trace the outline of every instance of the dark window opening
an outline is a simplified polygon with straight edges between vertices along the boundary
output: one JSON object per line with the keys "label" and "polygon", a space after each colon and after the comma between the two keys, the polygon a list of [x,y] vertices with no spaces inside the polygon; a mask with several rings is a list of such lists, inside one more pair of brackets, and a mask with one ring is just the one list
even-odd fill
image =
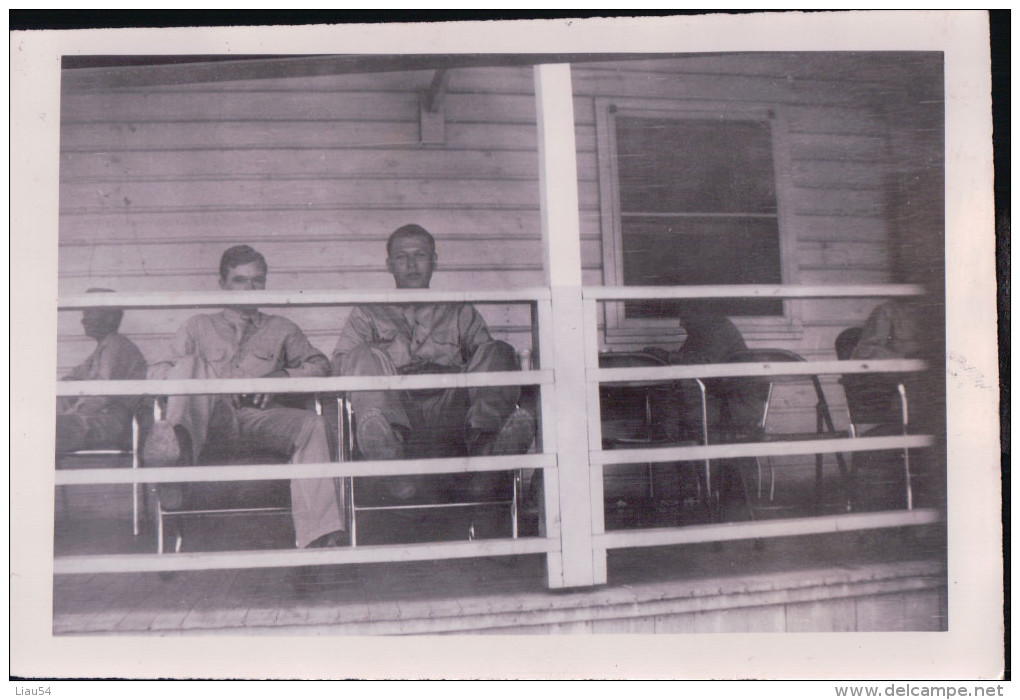
{"label": "dark window opening", "polygon": [[[630,286],[772,284],[782,284],[778,218],[770,125],[768,121],[630,117],[616,116],[617,173],[619,180],[624,284]],[[627,318],[673,318],[689,312],[717,313],[729,316],[782,316],[783,301],[770,299],[714,299],[701,301],[634,301],[624,304]]]}

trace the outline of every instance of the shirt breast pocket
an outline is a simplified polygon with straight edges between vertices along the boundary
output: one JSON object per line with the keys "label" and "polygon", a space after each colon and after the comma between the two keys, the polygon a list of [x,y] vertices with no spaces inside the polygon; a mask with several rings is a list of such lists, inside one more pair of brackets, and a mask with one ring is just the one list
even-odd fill
{"label": "shirt breast pocket", "polygon": [[241,363],[241,368],[246,376],[253,377],[261,377],[278,368],[280,354],[276,349],[264,347],[254,347],[246,354]]}
{"label": "shirt breast pocket", "polygon": [[429,353],[435,356],[429,359],[442,364],[453,365],[459,365],[467,359],[462,357],[459,337],[455,328],[449,327],[440,327],[433,330],[430,335],[430,339],[434,345],[434,353]]}
{"label": "shirt breast pocket", "polygon": [[214,346],[210,348],[204,348],[201,353],[201,357],[207,362],[213,365],[216,365],[221,363],[228,359],[229,352],[226,348]]}

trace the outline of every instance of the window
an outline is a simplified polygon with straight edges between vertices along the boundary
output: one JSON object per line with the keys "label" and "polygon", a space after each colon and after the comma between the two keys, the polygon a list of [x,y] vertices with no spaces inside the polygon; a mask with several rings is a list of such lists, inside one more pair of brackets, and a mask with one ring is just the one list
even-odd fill
{"label": "window", "polygon": [[[784,271],[780,197],[777,190],[774,112],[766,108],[729,113],[700,111],[684,105],[642,105],[637,101],[604,101],[598,106],[600,172],[602,179],[605,283],[636,286],[683,285],[781,284],[790,281]],[[769,299],[630,301],[607,310],[607,333],[628,328],[676,327],[676,319],[686,312],[720,313],[746,326],[779,326],[790,323],[788,301]]]}

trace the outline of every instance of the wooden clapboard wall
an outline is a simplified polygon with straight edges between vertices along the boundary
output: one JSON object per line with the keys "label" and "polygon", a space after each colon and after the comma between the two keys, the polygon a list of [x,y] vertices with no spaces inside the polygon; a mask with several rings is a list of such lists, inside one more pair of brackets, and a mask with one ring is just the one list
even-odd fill
{"label": "wooden clapboard wall", "polygon": [[[91,285],[138,291],[215,289],[218,258],[227,246],[247,241],[265,253],[270,265],[269,285],[275,289],[391,289],[392,281],[384,266],[386,236],[399,225],[417,221],[439,238],[440,269],[432,281],[435,289],[499,289],[543,284],[534,96],[501,89],[502,84],[531,74],[526,70],[478,69],[458,74],[445,102],[446,142],[442,147],[420,145],[418,94],[430,85],[432,71],[220,82],[65,92],[62,116],[60,291],[80,291]],[[187,315],[187,311],[130,313],[123,326],[148,356]],[[287,311],[320,349],[329,354],[348,310],[341,308]],[[482,307],[495,335],[524,348],[530,344],[530,314],[524,307]],[[61,370],[88,353],[89,343],[79,339],[73,314],[61,324]]]}
{"label": "wooden clapboard wall", "polygon": [[[400,224],[417,221],[438,236],[440,265],[432,286],[447,289],[500,289],[543,284],[534,85],[531,67],[459,67],[450,71],[444,102],[445,144],[421,145],[418,101],[436,73],[426,70],[188,82],[186,78],[122,85],[103,76],[123,69],[88,69],[64,80],[61,141],[60,292],[75,293],[96,285],[124,291],[215,290],[219,254],[230,245],[247,241],[267,254],[272,289],[383,289],[393,286],[384,266],[385,236]],[[708,101],[721,104],[774,104],[782,109],[789,126],[787,179],[797,284],[893,282],[892,241],[897,223],[890,220],[890,197],[909,160],[896,147],[907,133],[934,153],[934,167],[941,167],[941,145],[916,135],[920,96],[903,92],[921,76],[927,86],[941,64],[926,54],[909,62],[902,53],[882,59],[858,56],[761,54],[575,64],[573,69],[584,283],[603,283],[595,98],[608,97]],[[812,358],[832,357],[833,339],[842,328],[862,322],[877,300],[802,301],[803,333],[776,343]],[[150,357],[189,314],[185,311],[128,312],[123,328]],[[347,309],[288,310],[322,352],[330,354]],[[530,344],[529,314],[524,307],[482,306],[495,336],[525,348]],[[92,350],[71,312],[60,316],[58,372],[64,373]],[[676,345],[681,336],[656,334],[632,339],[632,345]],[[803,407],[803,395],[781,402]],[[913,172],[931,153],[916,155]],[[160,76],[174,75],[174,67],[162,66]]]}

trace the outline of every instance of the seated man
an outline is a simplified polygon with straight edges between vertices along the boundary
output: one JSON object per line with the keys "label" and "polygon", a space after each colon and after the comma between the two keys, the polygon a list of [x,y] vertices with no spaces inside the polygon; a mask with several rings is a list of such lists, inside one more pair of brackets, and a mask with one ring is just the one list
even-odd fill
{"label": "seated man", "polygon": [[[741,333],[729,319],[720,315],[686,314],[679,320],[687,335],[683,344],[677,351],[668,351],[658,348],[645,348],[645,352],[656,355],[674,365],[711,364],[723,363],[734,353],[747,349]],[[658,438],[670,441],[701,441],[701,393],[693,381],[680,381],[669,390],[656,395],[653,401],[653,415],[657,416],[655,427]],[[744,414],[757,411],[743,400],[737,387],[728,382],[714,381],[705,379],[708,424],[710,429],[731,428],[745,424],[750,417]]]}
{"label": "seated man", "polygon": [[[58,398],[56,420],[56,451],[61,453],[87,449],[118,449],[130,446],[132,417],[139,404],[139,399],[131,397],[80,396]],[[106,307],[84,309],[81,322],[86,335],[96,340],[98,344],[93,353],[62,379],[69,381],[146,379],[146,360],[133,342],[118,333],[123,314],[122,309]],[[87,293],[114,291],[108,289],[92,288]]]}
{"label": "seated man", "polygon": [[[899,359],[924,359],[936,368],[941,360],[936,351],[943,345],[937,330],[941,311],[928,300],[889,300],[879,305],[869,314],[858,342],[851,354],[851,359],[874,360]],[[847,375],[843,380],[848,389],[853,389],[858,402],[866,413],[878,414],[887,413],[891,422],[899,421],[901,408],[897,384],[903,383],[910,400],[909,421],[921,432],[940,430],[944,421],[942,404],[944,395],[942,380],[934,370],[923,373]]]}
{"label": "seated man", "polygon": [[[231,448],[244,446],[277,453],[295,463],[322,463],[331,461],[324,422],[312,411],[280,406],[275,395],[172,395],[168,398],[164,421],[156,422],[142,452],[147,466],[195,464],[209,444]],[[229,307],[216,314],[200,314],[188,319],[172,340],[167,358],[153,365],[148,378],[157,379],[300,377],[328,376],[328,359],[311,345],[300,328],[282,316],[264,314],[252,306]],[[333,478],[292,480],[291,485],[291,504],[298,547],[343,545],[344,521]],[[225,290],[263,290],[266,284],[267,266],[264,256],[245,244],[227,249],[221,257],[219,287]]]}
{"label": "seated man", "polygon": [[[736,352],[748,350],[742,335],[733,322],[721,315],[689,313],[681,316],[680,325],[686,332],[685,342],[677,351],[668,351],[658,348],[645,348],[645,352],[656,355],[674,365],[711,364],[725,363]],[[701,393],[694,380],[680,380],[668,388],[655,392],[652,397],[653,438],[670,442],[702,442]],[[708,431],[730,433],[753,425],[760,416],[760,402],[744,380],[703,379],[706,388],[705,406]],[[681,491],[679,470],[657,470],[656,492],[668,503],[677,499]],[[741,495],[739,475],[727,462],[721,472],[720,494],[724,502],[738,501]]]}
{"label": "seated man", "polygon": [[[356,422],[356,442],[363,457],[374,460],[458,454],[477,455],[520,454],[526,450],[534,437],[534,417],[524,409],[516,407],[521,389],[507,386],[394,392],[376,391],[352,392],[351,400]],[[508,371],[520,369],[513,346],[492,339],[483,319],[473,306],[459,303],[358,306],[351,311],[332,356],[333,373],[348,376]],[[421,226],[410,224],[400,227],[388,238],[386,263],[398,289],[427,289],[438,260],[433,236]],[[459,475],[457,486],[476,496],[488,491],[501,474]],[[413,479],[397,478],[388,480],[391,496],[400,499],[411,498],[416,487]]]}
{"label": "seated man", "polygon": [[881,359],[918,358],[923,355],[925,344],[921,336],[919,304],[901,301],[890,301],[881,304],[872,311],[865,324],[861,337],[851,355],[852,359]]}

